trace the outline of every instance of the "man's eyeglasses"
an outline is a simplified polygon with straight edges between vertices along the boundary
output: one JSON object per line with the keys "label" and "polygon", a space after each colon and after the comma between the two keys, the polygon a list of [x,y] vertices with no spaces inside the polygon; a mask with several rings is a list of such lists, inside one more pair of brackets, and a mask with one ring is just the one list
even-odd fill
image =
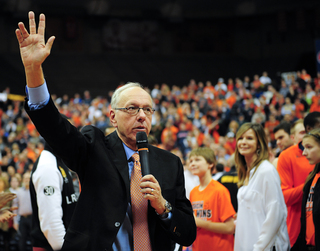
{"label": "man's eyeglasses", "polygon": [[148,116],[153,114],[155,110],[156,109],[154,109],[150,107],[142,107],[144,108],[129,106],[131,107],[123,108],[115,108],[115,110],[120,110],[126,112],[131,115],[137,115],[140,111],[141,108],[145,114],[146,115]]}

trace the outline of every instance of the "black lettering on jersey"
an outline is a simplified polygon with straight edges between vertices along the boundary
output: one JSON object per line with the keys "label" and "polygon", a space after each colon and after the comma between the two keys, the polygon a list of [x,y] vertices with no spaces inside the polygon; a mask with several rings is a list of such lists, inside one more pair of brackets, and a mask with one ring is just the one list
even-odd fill
{"label": "black lettering on jersey", "polygon": [[196,202],[192,202],[192,207],[194,210],[197,209],[202,209],[203,207],[203,201],[194,201]]}
{"label": "black lettering on jersey", "polygon": [[55,191],[54,192],[54,187],[50,186],[46,186],[44,189],[44,195],[49,196],[53,195]]}
{"label": "black lettering on jersey", "polygon": [[205,210],[197,210],[196,215],[196,216],[200,218],[204,218],[208,219],[212,217],[212,211],[209,209]]}

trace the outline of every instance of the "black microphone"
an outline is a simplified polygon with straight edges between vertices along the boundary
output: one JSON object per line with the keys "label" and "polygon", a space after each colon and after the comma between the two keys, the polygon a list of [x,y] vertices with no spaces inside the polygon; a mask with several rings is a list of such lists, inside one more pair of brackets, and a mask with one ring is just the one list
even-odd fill
{"label": "black microphone", "polygon": [[143,177],[144,176],[150,173],[149,162],[149,158],[148,141],[146,133],[141,131],[136,134],[136,143],[137,145],[140,158],[141,168]]}

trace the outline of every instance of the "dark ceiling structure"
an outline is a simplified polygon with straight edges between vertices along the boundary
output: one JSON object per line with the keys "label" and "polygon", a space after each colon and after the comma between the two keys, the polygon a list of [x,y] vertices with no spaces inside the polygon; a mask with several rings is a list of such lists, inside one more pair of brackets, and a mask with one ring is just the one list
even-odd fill
{"label": "dark ceiling structure", "polygon": [[[4,83],[24,82],[24,74],[13,31],[19,21],[27,22],[27,12],[32,9],[36,14],[45,13],[47,17],[47,36],[53,35],[57,36],[52,53],[45,66],[47,78],[55,84],[50,86],[56,94],[72,93],[76,90],[83,91],[89,82],[93,93],[104,93],[117,86],[120,82],[135,81],[152,86],[155,82],[181,85],[185,85],[192,78],[203,81],[210,80],[214,82],[220,77],[229,78],[242,77],[246,74],[251,77],[266,70],[273,79],[279,76],[279,72],[294,71],[306,68],[310,74],[315,75],[315,40],[320,38],[320,0],[226,0],[222,1],[202,0],[137,0],[0,0],[0,33],[5,35],[0,41],[0,74]],[[132,37],[133,27],[139,28],[144,24],[156,25],[155,39],[156,50],[144,50],[144,30]],[[109,36],[113,21],[117,21],[123,27],[127,41],[125,49],[115,50],[109,46],[109,41],[116,37],[113,33]],[[17,92],[21,91],[18,85],[13,85],[12,89]]]}
{"label": "dark ceiling structure", "polygon": [[174,0],[168,1],[140,0],[138,1],[128,0],[48,0],[1,0],[0,5],[3,12],[12,12],[18,15],[31,9],[40,10],[49,14],[72,14],[87,15],[110,16],[143,17],[184,19],[182,18],[213,18],[239,16],[255,15],[259,15],[281,11],[288,11],[298,9],[308,9],[319,6],[319,0],[227,0],[221,1],[199,0]]}

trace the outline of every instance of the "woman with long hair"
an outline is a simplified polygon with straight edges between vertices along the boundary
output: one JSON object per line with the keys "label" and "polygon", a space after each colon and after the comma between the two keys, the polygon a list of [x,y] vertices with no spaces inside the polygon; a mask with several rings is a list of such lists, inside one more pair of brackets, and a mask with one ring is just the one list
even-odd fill
{"label": "woman with long hair", "polygon": [[261,124],[253,123],[245,123],[239,129],[236,135],[237,146],[235,152],[235,162],[238,170],[239,188],[237,197],[238,201],[238,209],[235,236],[235,242],[234,251],[247,251],[270,250],[283,251],[290,250],[290,243],[286,223],[287,209],[284,200],[280,185],[280,179],[276,169],[268,160],[269,156],[268,144],[264,129]]}
{"label": "woman with long hair", "polygon": [[315,164],[314,168],[307,178],[303,190],[303,196],[301,210],[301,224],[300,233],[298,238],[292,249],[301,251],[308,250],[320,250],[320,183],[319,179],[320,175],[320,129],[314,129],[304,135],[302,142],[304,149],[303,154],[308,160],[311,165]]}

